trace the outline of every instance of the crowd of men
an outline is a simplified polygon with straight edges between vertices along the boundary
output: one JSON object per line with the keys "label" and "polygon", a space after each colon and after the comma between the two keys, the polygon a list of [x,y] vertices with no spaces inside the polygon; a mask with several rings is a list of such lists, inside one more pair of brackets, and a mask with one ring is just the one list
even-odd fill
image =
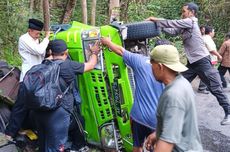
{"label": "crowd of men", "polygon": [[[132,53],[120,46],[115,44],[108,38],[101,38],[101,43],[109,48],[117,54],[122,56],[124,63],[131,67],[134,73],[136,87],[133,107],[130,114],[131,120],[131,127],[133,138],[133,152],[142,152],[145,145],[148,150],[153,150],[156,152],[169,152],[173,151],[181,152],[188,151],[203,152],[198,126],[195,102],[195,95],[190,83],[196,76],[199,76],[206,91],[210,91],[217,99],[219,105],[223,108],[224,116],[220,123],[222,125],[230,125],[230,105],[229,100],[223,91],[223,87],[227,87],[227,83],[223,76],[230,67],[230,33],[226,34],[226,39],[218,52],[212,39],[214,30],[210,27],[205,27],[204,36],[202,36],[197,17],[198,7],[195,3],[191,2],[182,6],[182,19],[176,20],[169,20],[152,17],[145,19],[155,22],[162,31],[173,36],[180,35],[182,39],[185,52],[188,61],[186,66],[180,62],[179,55],[177,48],[167,41],[155,47],[151,52],[149,57],[145,57],[139,54]],[[31,111],[26,108],[24,101],[26,97],[23,81],[25,74],[33,65],[40,64],[44,58],[49,43],[48,51],[50,52],[49,60],[64,60],[60,65],[60,77],[69,85],[75,80],[75,76],[94,69],[97,62],[97,55],[100,50],[99,42],[89,49],[93,52],[92,53],[89,61],[85,63],[79,63],[68,59],[68,52],[66,44],[63,40],[54,40],[49,42],[49,37],[50,33],[46,32],[45,38],[39,43],[38,39],[43,28],[43,23],[35,19],[30,19],[29,22],[28,32],[19,38],[19,53],[22,58],[22,70],[20,78],[20,87],[17,99],[12,111],[10,122],[5,131],[6,136],[14,138],[21,127],[23,122]],[[71,91],[64,101],[65,108],[61,107],[53,111],[43,112],[36,111],[32,113],[38,129],[39,141],[39,151],[44,152],[49,152],[64,151],[68,136],[68,129],[70,122],[70,114],[65,109],[72,110],[74,97]],[[219,60],[221,63],[218,70],[212,65]],[[216,56],[218,59],[211,60],[210,54]]]}

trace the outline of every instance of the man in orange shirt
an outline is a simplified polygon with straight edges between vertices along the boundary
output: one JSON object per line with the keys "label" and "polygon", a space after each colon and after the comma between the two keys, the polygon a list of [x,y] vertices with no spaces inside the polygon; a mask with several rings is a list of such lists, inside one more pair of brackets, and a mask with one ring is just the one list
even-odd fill
{"label": "man in orange shirt", "polygon": [[219,48],[219,53],[222,57],[222,61],[219,67],[218,68],[220,75],[223,87],[225,88],[227,87],[227,83],[224,77],[225,74],[227,70],[228,70],[230,74],[230,32],[226,34],[225,39],[225,40],[222,45],[220,49]]}

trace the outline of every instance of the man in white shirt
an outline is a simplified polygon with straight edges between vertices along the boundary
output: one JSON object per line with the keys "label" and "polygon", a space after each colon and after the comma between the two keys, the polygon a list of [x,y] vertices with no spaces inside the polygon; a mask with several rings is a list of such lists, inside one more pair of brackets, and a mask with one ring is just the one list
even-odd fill
{"label": "man in white shirt", "polygon": [[206,26],[205,29],[205,35],[202,36],[203,39],[205,43],[205,47],[206,46],[210,53],[212,65],[213,65],[217,64],[218,60],[221,60],[222,59],[221,55],[217,52],[217,49],[215,44],[213,40],[213,38],[215,34],[214,29],[210,26]]}
{"label": "man in white shirt", "polygon": [[[203,36],[202,34],[202,37],[204,41],[206,47],[209,51],[210,52],[211,62],[214,67],[218,62],[218,60],[222,60],[222,56],[217,52],[217,49],[215,44],[213,40],[213,38],[215,34],[213,27],[209,26],[205,26],[205,32]],[[200,80],[199,89],[198,87],[198,92],[201,93],[207,94],[210,92],[208,91],[207,90],[207,86],[201,81]]]}
{"label": "man in white shirt", "polygon": [[5,133],[9,138],[15,136],[21,127],[23,122],[26,118],[27,115],[28,117],[28,111],[25,106],[24,102],[25,98],[24,96],[25,96],[24,86],[22,82],[26,72],[33,66],[41,63],[44,58],[47,46],[48,46],[50,33],[51,32],[47,31],[45,33],[45,37],[39,44],[39,40],[44,24],[40,20],[34,19],[29,19],[29,24],[27,33],[23,35],[19,38],[19,43],[18,47],[20,56],[21,54],[22,62],[22,68],[20,78],[20,85],[18,94],[17,99],[11,113],[9,124],[6,129]]}
{"label": "man in white shirt", "polygon": [[47,46],[48,46],[49,40],[49,38],[48,40],[50,34],[48,30],[47,32],[46,30],[45,37],[39,44],[39,39],[41,32],[41,31],[43,28],[43,24],[41,21],[34,19],[30,19],[29,21],[29,25],[28,32],[20,37],[19,39],[19,43],[18,47],[20,56],[21,54],[22,60],[22,69],[20,78],[20,82],[22,82],[25,74],[30,68],[34,65],[40,64],[44,58]]}

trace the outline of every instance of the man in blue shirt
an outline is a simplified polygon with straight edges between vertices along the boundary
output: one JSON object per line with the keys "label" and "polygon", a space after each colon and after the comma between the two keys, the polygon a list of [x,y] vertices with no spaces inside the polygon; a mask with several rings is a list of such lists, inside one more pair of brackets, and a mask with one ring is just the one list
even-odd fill
{"label": "man in blue shirt", "polygon": [[101,42],[108,47],[114,52],[119,55],[123,57],[123,61],[132,68],[134,75],[136,89],[135,90],[135,94],[133,107],[132,107],[130,116],[131,118],[131,127],[133,135],[133,152],[143,152],[142,148],[144,141],[144,139],[156,129],[156,125],[157,121],[155,115],[157,107],[159,97],[161,94],[164,87],[161,83],[157,82],[155,78],[152,75],[152,71],[149,57],[144,56],[139,54],[132,53],[126,50],[122,47],[113,43],[109,38],[101,38]]}

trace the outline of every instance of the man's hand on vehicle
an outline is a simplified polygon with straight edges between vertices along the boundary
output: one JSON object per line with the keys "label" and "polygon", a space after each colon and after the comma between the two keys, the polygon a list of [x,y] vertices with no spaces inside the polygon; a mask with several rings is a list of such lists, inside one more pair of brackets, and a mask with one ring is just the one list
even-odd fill
{"label": "man's hand on vehicle", "polygon": [[50,31],[45,31],[45,38],[49,38],[50,36]]}
{"label": "man's hand on vehicle", "polygon": [[154,132],[150,134],[147,138],[145,144],[146,149],[149,150],[153,149],[154,145],[156,141],[156,132]]}
{"label": "man's hand on vehicle", "polygon": [[92,46],[93,45],[88,46],[90,47],[90,52],[91,50],[92,54],[98,55],[101,49],[99,41],[96,41],[94,45]]}
{"label": "man's hand on vehicle", "polygon": [[111,43],[111,39],[108,37],[105,37],[101,38],[101,43],[104,45],[109,46]]}
{"label": "man's hand on vehicle", "polygon": [[147,18],[146,21],[157,21],[159,19],[157,18],[152,16],[152,17]]}

